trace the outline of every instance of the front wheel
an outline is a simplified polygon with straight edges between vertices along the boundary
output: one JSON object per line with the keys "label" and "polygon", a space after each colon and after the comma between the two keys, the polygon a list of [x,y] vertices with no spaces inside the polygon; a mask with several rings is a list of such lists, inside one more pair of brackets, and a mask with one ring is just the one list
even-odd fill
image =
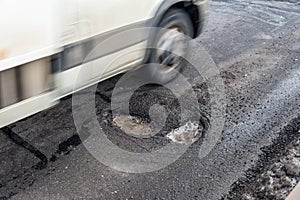
{"label": "front wheel", "polygon": [[189,42],[188,38],[193,36],[194,30],[190,17],[187,12],[181,9],[172,9],[165,14],[159,24],[158,23],[158,28],[162,28],[162,30],[157,31],[154,38],[154,47],[151,51],[149,62],[154,64],[147,67],[147,74],[151,79],[157,83],[163,84],[173,80],[186,64],[185,57],[188,51],[189,47]]}

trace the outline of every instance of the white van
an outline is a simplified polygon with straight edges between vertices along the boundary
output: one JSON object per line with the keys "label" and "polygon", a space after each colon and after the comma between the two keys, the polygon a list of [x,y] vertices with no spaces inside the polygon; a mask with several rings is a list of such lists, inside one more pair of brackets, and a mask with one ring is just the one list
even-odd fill
{"label": "white van", "polygon": [[[120,41],[118,47],[107,47],[97,55],[91,61],[97,60],[99,69],[93,69],[93,72],[100,70],[108,61],[135,47],[145,45],[151,36],[158,43],[165,45],[165,40],[176,36],[176,32],[181,32],[193,38],[197,37],[201,31],[206,10],[207,0],[112,0],[108,1],[100,0],[79,0],[75,1],[69,0],[0,0],[0,122],[0,128],[43,110],[57,103],[59,99],[89,85],[123,72],[148,60],[157,58],[156,62],[162,62],[165,58],[152,51],[147,50],[132,54],[108,69],[101,75],[87,71],[80,87],[74,88],[74,78],[85,58],[96,46],[107,38],[111,36],[130,29],[146,27],[160,27],[170,29],[169,35],[149,36],[144,40],[128,41]],[[164,81],[172,80],[172,70],[156,68],[149,71],[149,76],[153,76]],[[172,69],[180,68],[182,64],[173,61],[170,65]],[[168,44],[174,46],[175,39],[173,43],[168,40]]]}

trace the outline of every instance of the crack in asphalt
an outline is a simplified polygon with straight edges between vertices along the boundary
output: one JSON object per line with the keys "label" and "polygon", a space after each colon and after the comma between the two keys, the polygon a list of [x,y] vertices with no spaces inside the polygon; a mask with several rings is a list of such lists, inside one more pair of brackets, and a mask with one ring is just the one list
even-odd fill
{"label": "crack in asphalt", "polygon": [[[70,153],[71,151],[71,147],[76,147],[80,145],[81,143],[82,145],[82,141],[78,134],[74,134],[73,136],[64,141],[58,145],[58,148],[56,152],[55,153],[60,155],[62,154],[66,155]],[[54,154],[53,156],[55,156]]]}
{"label": "crack in asphalt", "polygon": [[99,95],[99,97],[107,103],[111,103],[111,98],[109,96],[102,93],[98,91],[97,90],[95,94],[98,95]]}
{"label": "crack in asphalt", "polygon": [[40,162],[35,165],[34,168],[37,169],[41,170],[46,168],[48,164],[48,160],[46,156],[40,151],[35,147],[26,141],[21,137],[13,131],[8,127],[7,127],[2,128],[2,129],[4,133],[5,134],[16,144],[22,147],[40,159]]}

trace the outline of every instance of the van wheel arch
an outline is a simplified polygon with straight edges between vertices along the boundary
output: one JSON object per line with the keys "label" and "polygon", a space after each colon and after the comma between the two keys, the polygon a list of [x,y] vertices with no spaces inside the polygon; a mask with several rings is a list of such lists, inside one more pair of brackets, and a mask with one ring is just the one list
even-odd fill
{"label": "van wheel arch", "polygon": [[161,6],[160,6],[156,12],[155,16],[150,25],[150,27],[156,27],[162,19],[166,13],[173,9],[181,9],[187,12],[187,13],[190,17],[194,27],[194,34],[193,38],[197,37],[197,31],[199,28],[199,23],[196,23],[200,20],[199,17],[199,11],[195,5],[193,4],[192,0],[173,0],[169,1],[164,1]]}

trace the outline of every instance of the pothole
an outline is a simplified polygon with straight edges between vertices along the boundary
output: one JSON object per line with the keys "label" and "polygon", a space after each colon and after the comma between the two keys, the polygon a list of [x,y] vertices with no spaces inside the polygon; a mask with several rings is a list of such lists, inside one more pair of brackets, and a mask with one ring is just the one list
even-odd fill
{"label": "pothole", "polygon": [[149,124],[136,117],[130,116],[116,116],[113,120],[114,124],[127,134],[132,136],[141,137],[149,137],[153,135]]}
{"label": "pothole", "polygon": [[[137,117],[129,116],[116,116],[113,120],[114,124],[127,134],[134,137],[140,137],[145,138],[154,136],[157,132],[153,131],[152,130],[150,124]],[[176,129],[174,129],[165,136],[166,138],[171,140],[175,143],[177,143],[189,145],[195,142],[201,138],[203,130],[203,126],[200,125],[195,122],[193,122],[189,121],[189,122],[182,126]]]}

